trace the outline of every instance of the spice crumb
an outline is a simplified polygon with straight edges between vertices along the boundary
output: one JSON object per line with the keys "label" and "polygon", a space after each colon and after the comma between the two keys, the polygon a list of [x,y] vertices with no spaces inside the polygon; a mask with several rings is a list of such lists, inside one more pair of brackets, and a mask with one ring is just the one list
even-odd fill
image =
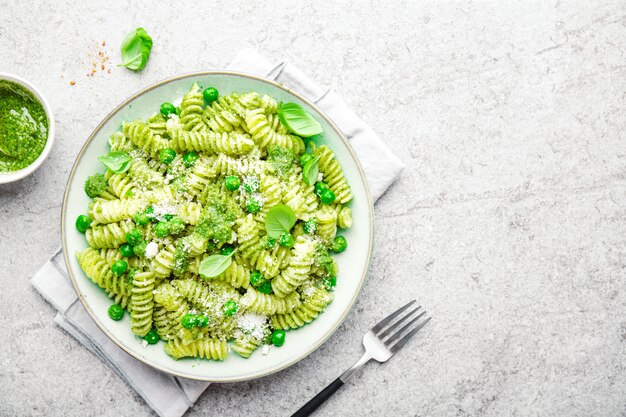
{"label": "spice crumb", "polygon": [[76,84],[75,81],[71,81],[68,83],[72,86],[74,86]]}
{"label": "spice crumb", "polygon": [[108,55],[110,51],[105,48],[106,44],[106,41],[96,41],[93,49],[86,53],[86,58],[84,63],[87,67],[86,77],[95,77],[98,72],[105,72],[111,75],[111,72],[108,64],[110,60]]}

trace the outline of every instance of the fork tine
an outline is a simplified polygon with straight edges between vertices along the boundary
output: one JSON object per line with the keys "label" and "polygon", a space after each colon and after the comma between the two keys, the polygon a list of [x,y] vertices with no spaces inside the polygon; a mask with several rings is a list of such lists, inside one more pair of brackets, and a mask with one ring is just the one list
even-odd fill
{"label": "fork tine", "polygon": [[377,335],[378,338],[382,340],[398,327],[400,325],[412,316],[413,314],[421,309],[421,306],[419,306],[414,309],[410,311],[399,320],[394,323],[391,325],[386,329],[384,331]]}
{"label": "fork tine", "polygon": [[408,329],[423,316],[427,313],[424,311],[400,329],[395,332],[388,339],[384,341],[385,346],[390,346],[392,342],[400,338],[403,333]]}
{"label": "fork tine", "polygon": [[414,336],[420,330],[430,321],[432,317],[428,317],[425,321],[421,323],[414,329],[396,343],[390,348],[391,353],[394,354],[404,346],[408,340]]}
{"label": "fork tine", "polygon": [[389,323],[395,318],[409,307],[415,303],[416,303],[416,300],[412,300],[404,306],[400,308],[382,320],[371,329],[372,332],[376,334],[377,333],[385,326]]}

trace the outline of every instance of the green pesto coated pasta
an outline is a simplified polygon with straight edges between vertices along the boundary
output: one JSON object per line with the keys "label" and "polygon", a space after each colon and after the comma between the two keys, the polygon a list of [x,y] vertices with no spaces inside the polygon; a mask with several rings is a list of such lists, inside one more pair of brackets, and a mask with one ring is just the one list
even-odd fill
{"label": "green pesto coated pasta", "polygon": [[95,283],[109,293],[126,297],[131,296],[132,283],[127,280],[125,276],[120,276],[113,274],[109,265],[96,249],[91,248],[87,248],[77,254],[77,259],[80,266],[88,277]]}
{"label": "green pesto coated pasta", "polygon": [[233,343],[231,347],[232,350],[239,355],[244,358],[249,358],[253,352],[255,350],[259,347],[260,341],[248,335],[243,334],[235,336]]}
{"label": "green pesto coated pasta", "polygon": [[[261,346],[270,344],[272,331],[295,329],[313,321],[333,301],[331,279],[337,279],[339,254],[329,251],[339,228],[346,229],[352,226],[351,189],[330,145],[315,145],[316,138],[304,140],[283,124],[279,115],[280,101],[272,96],[254,91],[225,93],[203,92],[204,86],[194,83],[180,101],[180,111],[164,115],[157,111],[146,120],[127,120],[109,138],[110,151],[126,152],[130,158],[129,170],[118,173],[105,169],[85,188],[89,196],[97,194],[89,203],[87,213],[92,221],[84,236],[87,247],[75,255],[87,277],[104,290],[105,294],[128,311],[131,331],[140,338],[155,329],[167,354],[174,359],[192,358],[224,360],[231,349],[240,358],[254,358]],[[306,183],[299,157],[307,151],[318,157],[319,177],[335,195],[335,200],[322,202],[315,185]],[[267,235],[266,222],[283,209],[293,213],[295,224],[285,233]],[[215,272],[208,266],[215,255],[230,255],[229,264]],[[282,204],[287,208],[271,210]]]}
{"label": "green pesto coated pasta", "polygon": [[92,204],[88,212],[89,215],[95,222],[104,224],[117,222],[132,217],[137,212],[141,210],[146,204],[145,200],[131,198],[133,199],[117,200],[108,200],[96,199]]}
{"label": "green pesto coated pasta", "polygon": [[180,339],[175,339],[168,342],[165,346],[166,353],[175,359],[180,359],[186,357],[194,357],[215,360],[224,360],[228,353],[228,345],[226,341],[212,340],[213,339],[195,341],[185,346]]}
{"label": "green pesto coated pasta", "polygon": [[130,315],[131,321],[131,329],[133,333],[139,336],[144,336],[149,332],[152,327],[152,318],[154,306],[153,296],[154,286],[154,273],[150,272],[138,272],[134,274],[131,301]]}
{"label": "green pesto coated pasta", "polygon": [[85,234],[88,244],[93,248],[116,248],[126,242],[126,233],[130,231],[133,227],[132,221],[126,220],[120,222],[94,226],[88,229]]}
{"label": "green pesto coated pasta", "polygon": [[241,300],[242,305],[245,306],[247,311],[268,316],[276,314],[282,314],[289,313],[301,305],[300,295],[296,292],[292,292],[284,298],[281,298],[272,294],[262,294],[250,286]]}
{"label": "green pesto coated pasta", "polygon": [[352,199],[352,194],[349,186],[345,178],[338,161],[337,161],[333,152],[327,145],[323,145],[315,149],[314,154],[315,156],[320,158],[319,161],[320,172],[322,173],[324,181],[335,194],[337,203],[345,204]]}
{"label": "green pesto coated pasta", "polygon": [[313,256],[315,249],[314,243],[310,240],[304,237],[299,237],[294,246],[288,266],[275,278],[272,281],[272,287],[277,297],[283,298],[300,286],[308,279],[313,261]]}
{"label": "green pesto coated pasta", "polygon": [[183,98],[180,107],[181,109],[180,120],[183,125],[185,130],[192,131],[202,130],[206,129],[206,126],[202,119],[203,107],[204,102],[202,93],[197,83],[194,83],[191,89]]}
{"label": "green pesto coated pasta", "polygon": [[129,123],[122,123],[122,130],[125,136],[128,137],[133,144],[147,153],[157,158],[160,151],[168,147],[168,142],[160,136],[153,133],[148,126],[140,121],[137,121]]}
{"label": "green pesto coated pasta", "polygon": [[125,136],[123,132],[115,132],[110,136],[108,141],[112,152],[120,151],[129,152],[137,149],[137,147]]}
{"label": "green pesto coated pasta", "polygon": [[299,328],[312,321],[320,314],[333,299],[333,294],[322,288],[308,287],[303,291],[312,293],[304,297],[303,304],[291,312],[284,314],[278,314],[271,317],[270,321],[273,328],[286,330]]}

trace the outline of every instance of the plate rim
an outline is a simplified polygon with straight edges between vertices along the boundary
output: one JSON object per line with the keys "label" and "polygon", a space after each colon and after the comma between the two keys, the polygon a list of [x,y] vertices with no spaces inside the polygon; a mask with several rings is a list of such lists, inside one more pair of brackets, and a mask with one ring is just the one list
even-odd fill
{"label": "plate rim", "polygon": [[[215,71],[200,71],[185,73],[163,79],[144,88],[128,97],[107,114],[91,133],[81,148],[75,159],[66,183],[62,205],[61,222],[62,246],[64,258],[70,279],[80,301],[91,318],[99,328],[114,344],[125,352],[141,362],[157,370],[175,376],[195,380],[218,383],[241,382],[261,378],[283,370],[301,361],[322,346],[337,330],[352,310],[357,299],[360,294],[370,266],[374,240],[373,201],[367,180],[360,162],[353,148],[343,133],[329,117],[313,103],[305,97],[282,84],[266,78],[242,72],[222,70]],[[364,186],[369,210],[369,240],[365,268],[357,288],[348,307],[328,332],[316,343],[308,347],[304,353],[289,361],[256,373],[238,377],[217,377],[192,375],[166,368],[153,360],[140,356],[124,346],[107,329],[96,316],[85,299],[77,284],[68,255],[65,223],[70,186],[74,176],[75,172],[84,154],[85,150],[105,124],[116,114],[135,99],[150,91],[168,83],[186,78],[199,77],[208,75],[218,75],[243,77],[269,84],[294,96],[315,110],[331,127],[339,137],[348,150],[357,167],[358,172]]]}

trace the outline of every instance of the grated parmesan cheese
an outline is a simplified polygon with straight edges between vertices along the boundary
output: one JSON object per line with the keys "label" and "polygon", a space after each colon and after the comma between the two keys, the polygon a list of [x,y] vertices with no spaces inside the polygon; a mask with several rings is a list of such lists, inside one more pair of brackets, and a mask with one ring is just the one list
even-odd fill
{"label": "grated parmesan cheese", "polygon": [[270,346],[266,344],[267,345],[263,345],[262,352],[263,355],[267,355],[269,353],[270,347]]}
{"label": "grated parmesan cheese", "polygon": [[159,248],[157,243],[152,241],[153,242],[148,243],[146,247],[145,253],[145,257],[149,259],[152,258],[157,255],[158,251]]}
{"label": "grated parmesan cheese", "polygon": [[172,114],[166,123],[166,128],[168,131],[173,130],[175,130],[182,127],[181,123],[180,123],[178,115],[174,114]]}
{"label": "grated parmesan cheese", "polygon": [[256,339],[262,339],[264,336],[268,327],[267,322],[267,316],[249,313],[243,315],[238,318],[238,327],[245,333]]}
{"label": "grated parmesan cheese", "polygon": [[314,295],[315,293],[315,288],[312,286],[306,286],[308,287],[304,288],[302,293],[307,297],[310,297]]}
{"label": "grated parmesan cheese", "polygon": [[159,220],[164,220],[164,216],[168,214],[173,215],[177,213],[177,205],[172,203],[168,201],[162,201],[152,206],[154,210],[153,216]]}

